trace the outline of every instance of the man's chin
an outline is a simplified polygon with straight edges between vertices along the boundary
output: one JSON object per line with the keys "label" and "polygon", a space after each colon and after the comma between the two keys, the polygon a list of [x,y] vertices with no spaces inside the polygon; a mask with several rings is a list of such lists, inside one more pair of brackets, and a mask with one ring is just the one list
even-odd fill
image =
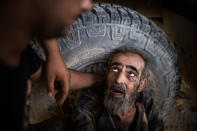
{"label": "man's chin", "polygon": [[66,28],[66,29],[61,31],[57,31],[54,33],[49,34],[45,35],[43,35],[44,38],[48,38],[48,39],[52,38],[56,38],[65,37],[67,34],[68,36],[69,31],[70,30]]}
{"label": "man's chin", "polygon": [[105,93],[104,101],[104,105],[107,110],[113,114],[123,114],[128,111],[128,110],[132,104],[134,101],[135,103],[136,98],[134,93],[129,99],[125,97],[126,96],[122,93],[121,93],[109,92],[109,91]]}
{"label": "man's chin", "polygon": [[69,28],[71,27],[65,26],[67,27],[63,26],[59,26],[58,28],[58,26],[55,28],[48,29],[46,28],[41,28],[34,33],[33,33],[34,35],[32,36],[35,36],[39,39],[49,39],[54,38],[65,37],[69,32]]}

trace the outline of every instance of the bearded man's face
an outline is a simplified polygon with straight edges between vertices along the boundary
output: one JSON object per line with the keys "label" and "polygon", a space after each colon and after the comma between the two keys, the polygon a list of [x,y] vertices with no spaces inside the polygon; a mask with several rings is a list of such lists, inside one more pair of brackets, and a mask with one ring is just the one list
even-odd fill
{"label": "bearded man's face", "polygon": [[135,103],[137,96],[137,94],[143,90],[144,86],[144,81],[141,81],[140,77],[141,79],[142,72],[145,66],[145,63],[143,59],[139,55],[131,53],[118,53],[120,54],[116,54],[112,60],[110,67],[107,73],[107,87],[105,91],[104,102],[106,109],[110,112],[114,114],[123,114],[127,112],[130,108],[133,103]]}

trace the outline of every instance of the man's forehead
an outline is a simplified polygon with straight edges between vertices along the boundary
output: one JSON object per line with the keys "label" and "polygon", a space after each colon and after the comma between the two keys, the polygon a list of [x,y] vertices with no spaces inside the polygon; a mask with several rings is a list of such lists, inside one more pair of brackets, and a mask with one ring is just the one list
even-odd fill
{"label": "man's forehead", "polygon": [[144,68],[145,64],[145,63],[142,57],[137,54],[133,53],[119,53],[115,55],[112,60],[112,63],[116,62],[121,63],[121,64],[127,66],[125,65],[130,65],[134,67],[138,70],[142,70]]}

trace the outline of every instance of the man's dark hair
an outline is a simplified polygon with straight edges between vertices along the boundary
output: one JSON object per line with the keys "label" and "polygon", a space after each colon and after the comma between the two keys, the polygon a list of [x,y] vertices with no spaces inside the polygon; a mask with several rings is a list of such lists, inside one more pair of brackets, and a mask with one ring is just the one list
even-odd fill
{"label": "man's dark hair", "polygon": [[128,47],[122,47],[115,49],[110,55],[108,60],[107,69],[109,70],[111,66],[113,58],[118,54],[122,54],[131,53],[139,55],[144,61],[145,65],[143,70],[142,73],[140,80],[142,80],[148,77],[147,64],[147,60],[145,56],[143,55],[142,51],[139,50],[134,48]]}

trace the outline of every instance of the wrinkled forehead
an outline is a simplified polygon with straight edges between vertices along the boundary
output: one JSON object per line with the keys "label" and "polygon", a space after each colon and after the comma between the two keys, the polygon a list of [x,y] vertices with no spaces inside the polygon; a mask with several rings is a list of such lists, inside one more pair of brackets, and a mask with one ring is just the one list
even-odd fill
{"label": "wrinkled forehead", "polygon": [[116,62],[117,62],[123,65],[124,66],[131,66],[135,67],[138,71],[142,71],[143,70],[145,66],[145,62],[143,58],[137,54],[133,53],[132,53],[128,52],[130,53],[119,53],[115,54],[113,58],[112,59],[111,64],[112,64]]}

